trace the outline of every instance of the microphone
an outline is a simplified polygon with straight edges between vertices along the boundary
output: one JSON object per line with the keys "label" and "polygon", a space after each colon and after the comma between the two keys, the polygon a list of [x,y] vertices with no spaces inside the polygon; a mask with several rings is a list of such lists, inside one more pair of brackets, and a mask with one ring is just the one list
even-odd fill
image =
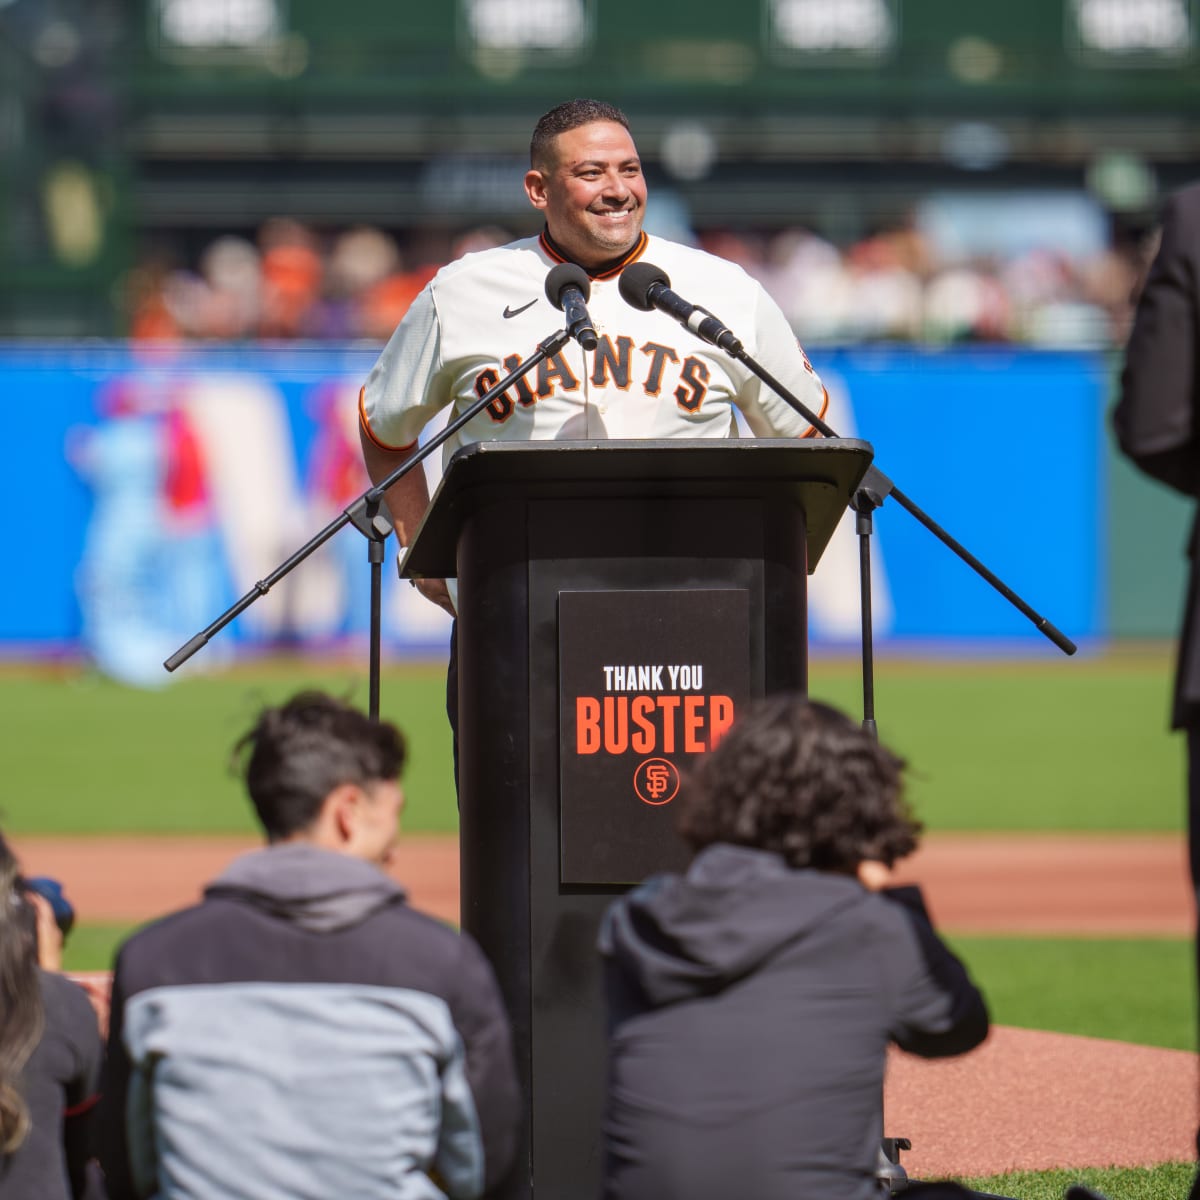
{"label": "microphone", "polygon": [[584,269],[573,263],[561,263],[552,268],[546,277],[546,295],[552,304],[565,313],[568,333],[578,341],[584,350],[594,350],[599,342],[585,303],[590,295],[590,282]]}
{"label": "microphone", "polygon": [[632,306],[642,311],[648,311],[657,308],[676,320],[702,339],[734,355],[740,354],[743,348],[739,339],[718,319],[706,310],[690,303],[671,289],[669,277],[662,269],[646,262],[636,262],[627,267],[620,276],[619,289],[621,296]]}

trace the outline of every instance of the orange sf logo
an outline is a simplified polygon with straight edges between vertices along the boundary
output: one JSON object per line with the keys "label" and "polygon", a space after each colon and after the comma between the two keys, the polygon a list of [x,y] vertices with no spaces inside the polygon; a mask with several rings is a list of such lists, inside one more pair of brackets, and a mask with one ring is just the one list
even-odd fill
{"label": "orange sf logo", "polygon": [[653,805],[662,805],[671,801],[678,792],[680,784],[679,772],[670,761],[660,758],[650,758],[640,764],[634,773],[634,786],[636,794],[643,802]]}

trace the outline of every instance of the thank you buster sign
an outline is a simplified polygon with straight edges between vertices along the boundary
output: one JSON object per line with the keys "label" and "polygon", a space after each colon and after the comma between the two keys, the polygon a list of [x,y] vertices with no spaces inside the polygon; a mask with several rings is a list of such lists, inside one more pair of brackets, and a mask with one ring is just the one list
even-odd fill
{"label": "thank you buster sign", "polygon": [[674,832],[674,806],[684,774],[700,755],[710,751],[750,697],[749,599],[742,589],[658,590],[559,593],[560,729],[560,834],[561,878],[564,883],[634,883],[657,871],[680,868],[686,861],[686,848]]}

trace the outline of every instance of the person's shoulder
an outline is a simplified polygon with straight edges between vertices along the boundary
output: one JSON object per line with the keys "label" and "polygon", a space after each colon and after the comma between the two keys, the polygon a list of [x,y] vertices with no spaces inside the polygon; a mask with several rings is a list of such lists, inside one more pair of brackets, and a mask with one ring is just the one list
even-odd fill
{"label": "person's shoulder", "polygon": [[544,269],[544,261],[537,237],[530,237],[468,253],[444,265],[434,275],[431,286],[435,291],[450,287],[461,286],[480,279],[490,279],[498,274],[535,266]]}
{"label": "person's shoulder", "polygon": [[405,902],[387,906],[378,913],[378,918],[386,924],[389,936],[405,942],[409,945],[416,943],[426,945],[447,958],[458,958],[478,950],[471,936],[439,918],[415,908]]}
{"label": "person's shoulder", "polygon": [[90,978],[91,993],[85,988],[84,983],[59,972],[39,970],[39,976],[43,1005],[46,1036],[70,1048],[77,1062],[98,1069],[102,1051],[101,1013],[107,1021],[109,979],[106,973],[96,973]]}
{"label": "person's shoulder", "polygon": [[933,930],[932,922],[919,888],[911,886],[885,888],[879,891],[864,891],[860,902],[849,917],[850,921],[879,944],[888,947],[898,955],[905,956],[918,951],[921,943]]}
{"label": "person's shoulder", "polygon": [[92,1012],[92,1005],[85,988],[67,974],[58,972],[39,969],[39,980],[43,1003],[48,1014],[56,1012],[74,1015]]}
{"label": "person's shoulder", "polygon": [[693,303],[704,303],[704,298],[717,293],[736,300],[761,290],[761,285],[741,265],[694,246],[651,235],[640,260],[661,267],[671,279],[671,287]]}
{"label": "person's shoulder", "polygon": [[117,949],[117,961],[125,968],[143,962],[155,962],[168,948],[187,943],[205,927],[225,919],[228,903],[218,899],[207,899],[199,903],[168,913],[143,925],[127,936]]}
{"label": "person's shoulder", "polygon": [[653,235],[648,235],[646,247],[641,257],[645,261],[665,264],[670,263],[678,267],[696,271],[706,271],[753,283],[753,278],[740,264],[712,253],[698,246],[679,242]]}
{"label": "person's shoulder", "polygon": [[408,989],[415,989],[440,998],[454,1008],[465,1002],[469,1008],[490,1004],[494,993],[493,974],[488,959],[472,936],[435,917],[412,908],[406,903],[388,907],[376,914],[366,935],[371,943],[386,947],[391,966],[385,970],[385,976]]}
{"label": "person's shoulder", "polygon": [[499,320],[506,307],[527,305],[530,299],[543,297],[547,261],[535,237],[467,254],[442,268],[430,283],[428,295],[441,323],[443,336],[450,337],[447,354],[453,357],[461,347],[458,338],[465,339],[461,345],[475,347],[481,330],[494,318]]}

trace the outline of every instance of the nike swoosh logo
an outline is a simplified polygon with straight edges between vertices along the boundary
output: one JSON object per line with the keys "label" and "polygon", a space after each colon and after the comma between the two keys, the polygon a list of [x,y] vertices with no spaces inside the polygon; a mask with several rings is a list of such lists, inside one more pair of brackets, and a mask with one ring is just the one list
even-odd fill
{"label": "nike swoosh logo", "polygon": [[536,296],[535,298],[519,308],[513,309],[506,306],[502,314],[505,319],[510,319],[525,311],[537,302]]}

